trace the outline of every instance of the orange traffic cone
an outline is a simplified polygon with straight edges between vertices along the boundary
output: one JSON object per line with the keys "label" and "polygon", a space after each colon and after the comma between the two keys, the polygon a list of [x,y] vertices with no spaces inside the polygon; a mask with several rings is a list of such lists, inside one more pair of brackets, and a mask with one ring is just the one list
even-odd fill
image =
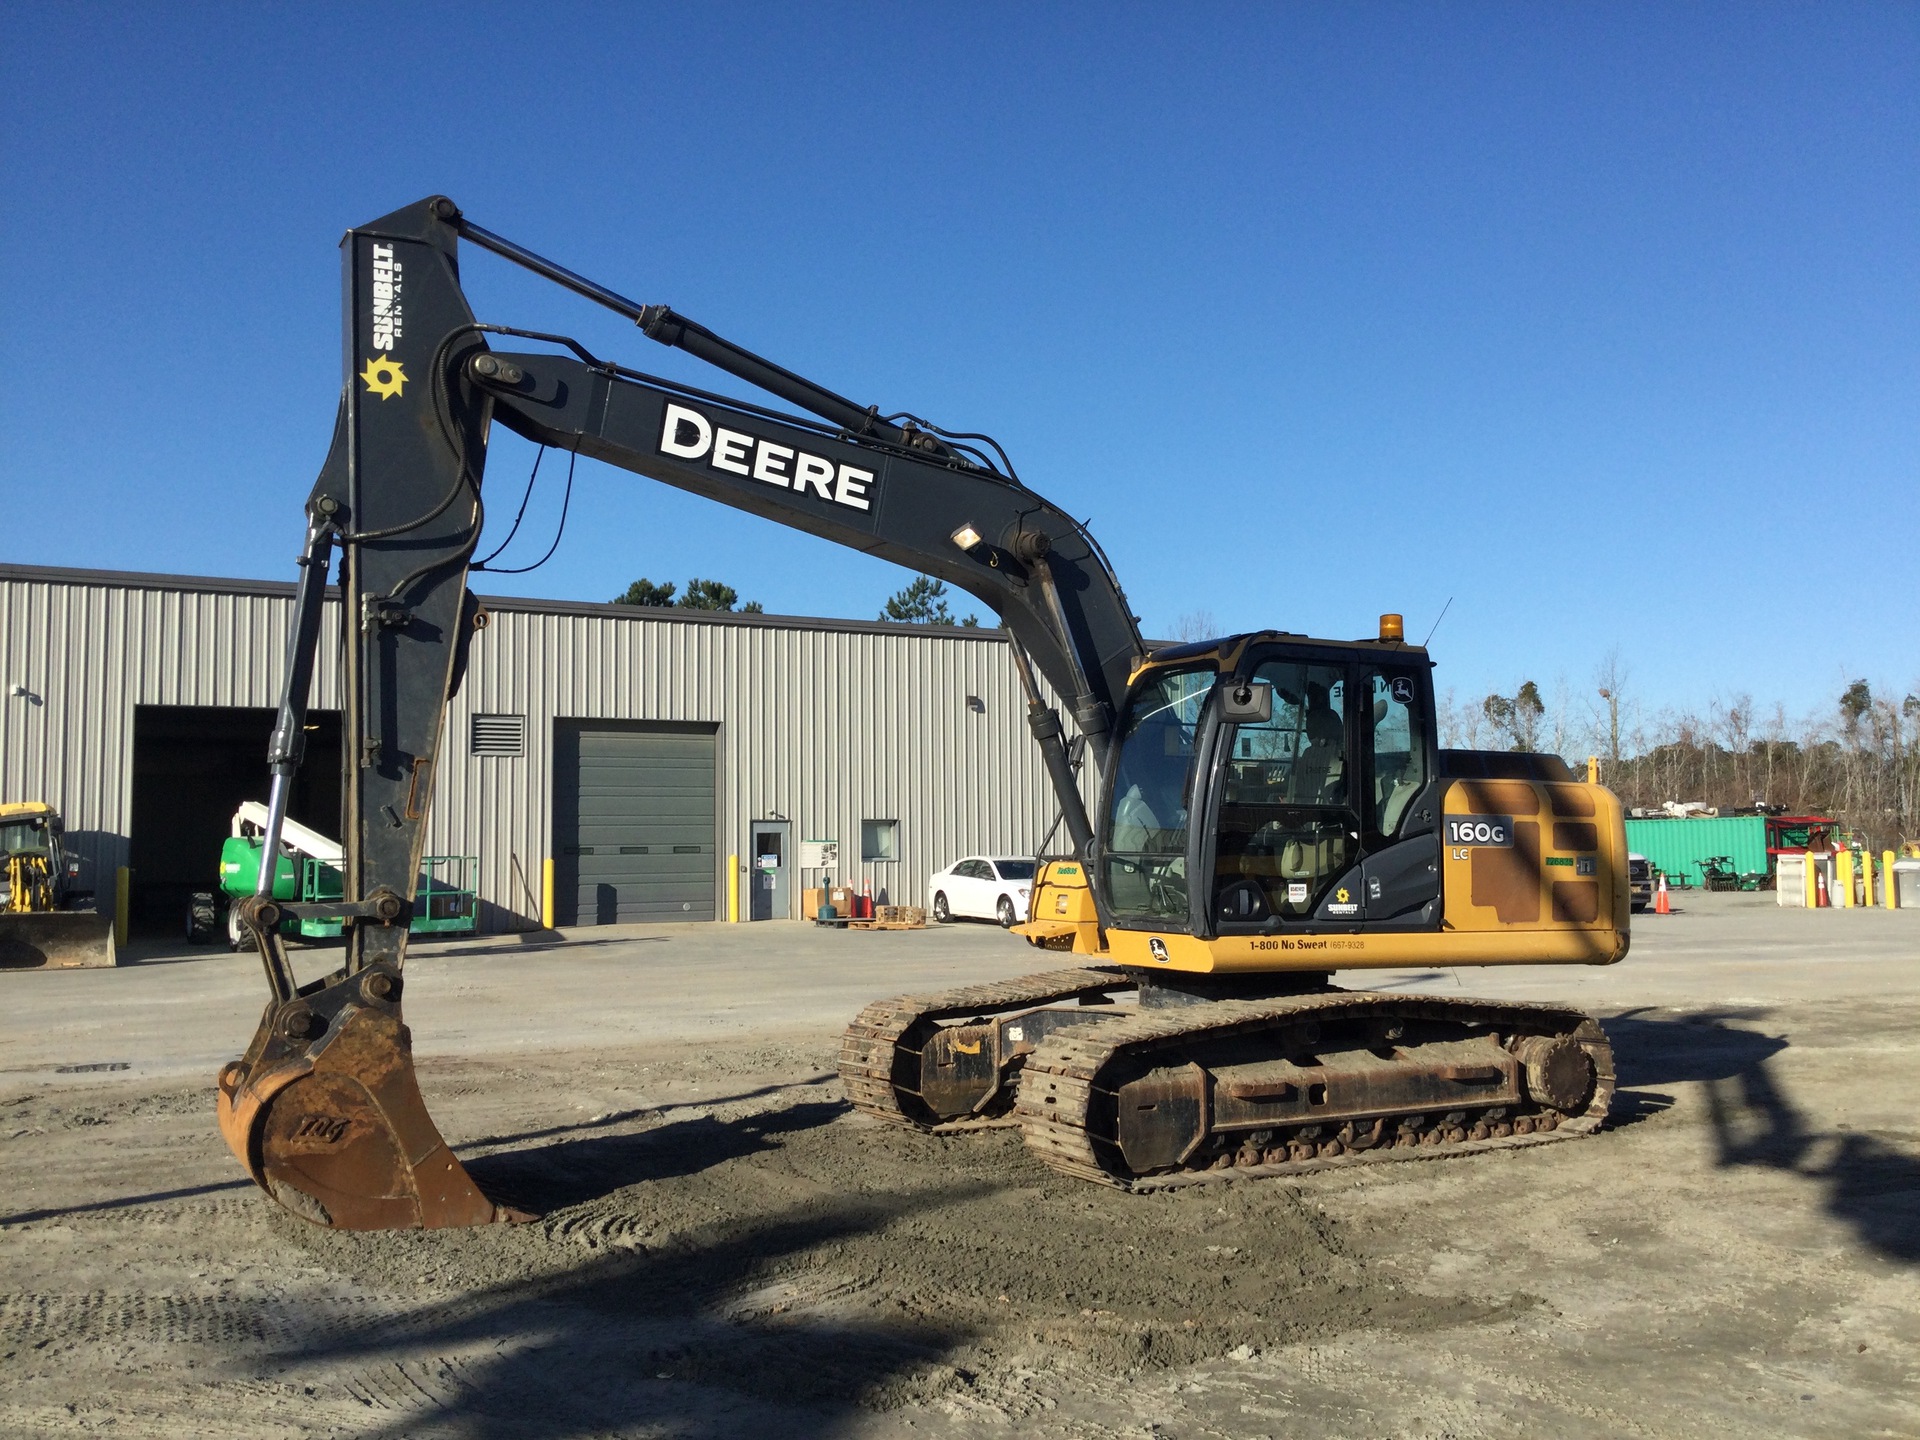
{"label": "orange traffic cone", "polygon": [[1668,886],[1666,875],[1663,873],[1658,876],[1655,906],[1655,913],[1663,915],[1671,914]]}

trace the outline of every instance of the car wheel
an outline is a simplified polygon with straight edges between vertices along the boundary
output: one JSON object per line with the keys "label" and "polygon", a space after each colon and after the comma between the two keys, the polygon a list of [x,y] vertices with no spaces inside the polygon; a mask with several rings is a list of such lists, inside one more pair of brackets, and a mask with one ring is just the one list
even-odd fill
{"label": "car wheel", "polygon": [[997,910],[998,921],[1002,928],[1011,928],[1018,922],[1015,907],[1010,898],[1003,895],[998,901]]}
{"label": "car wheel", "polygon": [[935,892],[932,903],[932,912],[936,922],[944,924],[951,921],[951,914],[945,892]]}

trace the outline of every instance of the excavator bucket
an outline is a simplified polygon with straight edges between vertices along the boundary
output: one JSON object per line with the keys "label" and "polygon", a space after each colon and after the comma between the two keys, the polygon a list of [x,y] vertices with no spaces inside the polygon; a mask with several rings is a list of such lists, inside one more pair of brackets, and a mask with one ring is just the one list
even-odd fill
{"label": "excavator bucket", "polygon": [[287,1209],[316,1225],[353,1230],[459,1227],[531,1220],[533,1215],[493,1201],[479,1189],[442,1138],[426,1109],[416,1082],[408,1031],[399,1014],[400,975],[382,966],[351,976],[335,976],[321,989],[270,1005],[245,1056],[223,1068],[218,1081],[218,1118],[224,1138],[258,1184]]}
{"label": "excavator bucket", "polygon": [[49,969],[111,967],[118,963],[112,918],[90,911],[0,912],[0,969]]}

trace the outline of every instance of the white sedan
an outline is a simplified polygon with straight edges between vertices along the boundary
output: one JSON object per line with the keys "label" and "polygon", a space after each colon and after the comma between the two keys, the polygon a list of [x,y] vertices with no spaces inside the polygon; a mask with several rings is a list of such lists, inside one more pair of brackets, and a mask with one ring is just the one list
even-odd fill
{"label": "white sedan", "polygon": [[962,917],[996,920],[1003,927],[1010,927],[1028,917],[1029,893],[1035,871],[1034,860],[1027,858],[975,856],[963,859],[929,877],[928,887],[934,919],[943,923]]}

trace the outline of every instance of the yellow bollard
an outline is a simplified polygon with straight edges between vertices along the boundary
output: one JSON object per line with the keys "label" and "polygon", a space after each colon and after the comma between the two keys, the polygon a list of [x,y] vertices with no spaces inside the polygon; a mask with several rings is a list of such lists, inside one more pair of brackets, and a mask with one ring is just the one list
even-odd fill
{"label": "yellow bollard", "polygon": [[1833,883],[1839,893],[1833,902],[1840,908],[1854,908],[1854,853],[1848,849],[1842,849],[1835,855],[1835,871]]}
{"label": "yellow bollard", "polygon": [[1875,908],[1875,871],[1874,858],[1871,852],[1863,851],[1860,860],[1862,880],[1862,908]]}
{"label": "yellow bollard", "polygon": [[730,854],[728,858],[728,923],[739,923],[739,878],[740,868],[737,854]]}
{"label": "yellow bollard", "polygon": [[117,867],[115,882],[115,903],[113,933],[116,947],[124,947],[128,943],[130,924],[130,893],[131,869],[125,866]]}
{"label": "yellow bollard", "polygon": [[555,861],[549,857],[542,861],[541,922],[543,929],[552,930],[556,928],[556,900]]}
{"label": "yellow bollard", "polygon": [[1815,852],[1808,850],[1805,854],[1804,888],[1805,906],[1810,910],[1817,908],[1817,880],[1816,869],[1817,861]]}
{"label": "yellow bollard", "polygon": [[1897,901],[1894,867],[1895,861],[1895,852],[1889,849],[1882,853],[1882,884],[1884,908],[1891,910],[1897,908]]}

